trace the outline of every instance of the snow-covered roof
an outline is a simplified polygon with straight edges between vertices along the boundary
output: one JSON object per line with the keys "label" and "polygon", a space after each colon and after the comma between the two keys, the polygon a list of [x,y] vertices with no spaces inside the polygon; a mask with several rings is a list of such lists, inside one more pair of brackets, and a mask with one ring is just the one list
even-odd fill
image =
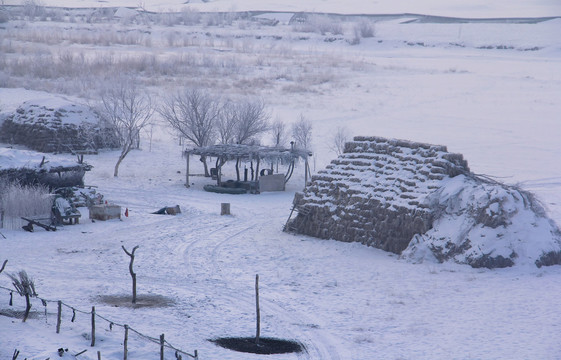
{"label": "snow-covered roof", "polygon": [[80,168],[90,168],[87,165],[79,164],[75,161],[63,156],[56,156],[33,151],[8,148],[0,148],[0,172],[11,169],[29,169],[37,171],[45,171],[49,172],[54,171],[61,171],[65,169],[70,170]]}
{"label": "snow-covered roof", "polygon": [[279,160],[286,163],[299,158],[304,159],[312,155],[310,151],[297,149],[288,149],[280,147],[271,147],[255,145],[233,144],[219,144],[210,146],[193,148],[185,151],[186,155],[190,155],[190,154],[215,157],[220,157],[226,160],[233,160],[237,159],[248,160],[259,160],[274,161]]}

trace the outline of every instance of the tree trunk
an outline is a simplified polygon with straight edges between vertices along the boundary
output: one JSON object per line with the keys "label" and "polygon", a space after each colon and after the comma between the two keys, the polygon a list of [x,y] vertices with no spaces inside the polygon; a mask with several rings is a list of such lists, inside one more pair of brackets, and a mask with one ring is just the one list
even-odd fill
{"label": "tree trunk", "polygon": [[131,273],[132,279],[132,303],[135,304],[137,299],[136,281],[136,273]]}
{"label": "tree trunk", "polygon": [[27,318],[28,318],[31,307],[32,307],[30,301],[30,295],[28,294],[25,295],[26,301],[26,308],[23,320],[22,322],[26,322]]}
{"label": "tree trunk", "polygon": [[114,168],[114,177],[118,177],[118,175],[119,167],[121,163],[124,159],[126,155],[121,155],[118,160]]}
{"label": "tree trunk", "polygon": [[237,176],[237,181],[240,181],[240,176],[239,165],[240,159],[238,158],[236,159],[236,163],[235,167]]}
{"label": "tree trunk", "polygon": [[201,156],[200,160],[203,164],[204,168],[205,177],[209,177],[211,176],[209,172],[207,161],[207,160],[206,156]]}

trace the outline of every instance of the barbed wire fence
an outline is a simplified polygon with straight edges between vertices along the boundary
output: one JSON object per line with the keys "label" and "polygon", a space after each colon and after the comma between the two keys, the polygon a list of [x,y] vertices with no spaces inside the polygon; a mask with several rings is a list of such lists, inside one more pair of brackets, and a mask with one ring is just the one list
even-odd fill
{"label": "barbed wire fence", "polygon": [[[152,337],[144,334],[138,331],[126,324],[121,324],[98,314],[93,305],[91,311],[80,310],[75,307],[60,300],[53,300],[47,299],[37,296],[36,299],[40,300],[43,307],[44,307],[45,321],[47,321],[47,307],[48,303],[57,303],[57,315],[56,334],[60,333],[60,329],[62,321],[62,306],[72,310],[72,315],[71,322],[75,322],[77,313],[91,316],[91,347],[95,347],[95,329],[96,319],[98,318],[107,322],[111,331],[116,326],[124,329],[123,356],[123,360],[127,360],[128,356],[128,333],[132,332],[142,339],[156,344],[160,346],[160,360],[164,360],[164,352],[166,348],[175,351],[175,356],[177,360],[182,360],[183,355],[196,360],[199,360],[197,349],[191,354],[174,346],[165,339],[165,335],[161,334],[159,338]],[[15,290],[0,285],[0,289],[10,293],[9,305],[13,307],[13,295]],[[100,353],[98,350],[98,359],[100,359]]]}

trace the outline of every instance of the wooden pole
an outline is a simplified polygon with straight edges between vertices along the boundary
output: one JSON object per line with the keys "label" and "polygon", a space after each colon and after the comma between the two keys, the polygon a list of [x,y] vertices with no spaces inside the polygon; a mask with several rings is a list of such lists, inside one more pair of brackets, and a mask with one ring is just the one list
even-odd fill
{"label": "wooden pole", "polygon": [[125,330],[124,341],[123,346],[124,344],[124,355],[123,359],[126,360],[127,360],[128,351],[127,347],[128,343],[128,332],[129,328],[128,325],[124,325]]}
{"label": "wooden pole", "polygon": [[97,351],[97,356],[98,360],[101,360],[101,352],[99,351]]}
{"label": "wooden pole", "polygon": [[190,186],[189,180],[190,164],[190,154],[187,154],[186,157],[186,180],[185,187],[189,188]]}
{"label": "wooden pole", "polygon": [[260,317],[259,296],[259,276],[257,273],[255,281],[256,302],[256,345],[259,346],[260,332]]}
{"label": "wooden pole", "polygon": [[198,360],[198,351],[196,350],[194,350],[194,359],[197,360]]}
{"label": "wooden pole", "polygon": [[95,346],[95,306],[92,306],[91,319],[91,324],[92,328],[91,333],[91,347]]}
{"label": "wooden pole", "polygon": [[60,333],[61,320],[62,306],[62,301],[59,300],[58,303],[57,319],[56,332],[57,334]]}
{"label": "wooden pole", "polygon": [[306,156],[305,163],[305,179],[304,190],[307,186],[308,182],[308,167],[309,169],[308,160],[308,156]]}
{"label": "wooden pole", "polygon": [[165,342],[164,338],[164,334],[161,334],[160,337],[160,360],[164,360],[164,342]]}

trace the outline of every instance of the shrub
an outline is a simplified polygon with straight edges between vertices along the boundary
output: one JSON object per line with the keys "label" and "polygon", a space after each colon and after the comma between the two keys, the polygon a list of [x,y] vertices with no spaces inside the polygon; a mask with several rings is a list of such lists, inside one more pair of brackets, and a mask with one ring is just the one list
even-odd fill
{"label": "shrub", "polygon": [[51,196],[47,187],[42,185],[28,186],[23,186],[18,183],[7,183],[0,181],[4,185],[0,187],[0,211],[3,215],[3,227],[9,229],[17,229],[24,224],[20,217],[50,217],[52,202]]}

